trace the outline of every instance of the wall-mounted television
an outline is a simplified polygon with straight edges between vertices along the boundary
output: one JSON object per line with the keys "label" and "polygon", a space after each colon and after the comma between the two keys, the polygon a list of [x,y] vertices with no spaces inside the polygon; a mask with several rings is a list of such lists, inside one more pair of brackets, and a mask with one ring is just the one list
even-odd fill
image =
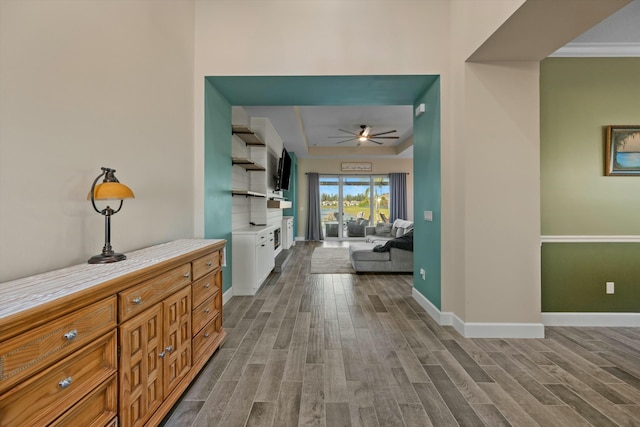
{"label": "wall-mounted television", "polygon": [[285,190],[289,189],[291,169],[291,158],[285,148],[283,148],[281,156],[279,160],[278,169],[277,179],[275,191]]}

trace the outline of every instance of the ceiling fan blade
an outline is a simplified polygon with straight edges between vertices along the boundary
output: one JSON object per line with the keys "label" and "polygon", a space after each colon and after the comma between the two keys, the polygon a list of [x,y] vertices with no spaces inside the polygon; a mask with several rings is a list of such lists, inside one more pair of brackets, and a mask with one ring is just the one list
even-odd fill
{"label": "ceiling fan blade", "polygon": [[345,139],[341,141],[337,141],[336,144],[340,144],[346,142],[352,141],[356,139],[357,138],[348,138],[350,139]]}
{"label": "ceiling fan blade", "polygon": [[383,137],[375,137],[374,135],[374,138],[381,139],[399,139],[399,137],[395,136],[397,137],[387,137],[381,136]]}
{"label": "ceiling fan blade", "polygon": [[[329,138],[347,138],[347,136],[328,136],[330,137],[326,137]],[[360,136],[356,135],[355,134],[354,138],[351,139],[355,139],[355,138]]]}
{"label": "ceiling fan blade", "polygon": [[381,135],[389,134],[390,133],[397,132],[397,130],[392,130],[388,131],[374,134],[370,134],[369,137],[375,137]]}
{"label": "ceiling fan blade", "polygon": [[383,142],[378,141],[371,139],[367,140],[374,143],[375,143],[379,145],[383,145]]}

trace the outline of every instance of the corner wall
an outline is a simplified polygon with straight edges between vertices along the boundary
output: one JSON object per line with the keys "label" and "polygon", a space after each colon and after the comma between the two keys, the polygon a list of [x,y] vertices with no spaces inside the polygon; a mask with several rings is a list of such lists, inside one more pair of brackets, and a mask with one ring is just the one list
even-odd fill
{"label": "corner wall", "polygon": [[232,280],[231,256],[232,252],[232,197],[231,192],[232,170],[231,157],[232,145],[231,106],[206,78],[204,82],[205,106],[205,121],[204,134],[205,138],[204,155],[201,161],[204,166],[204,238],[225,239],[227,243],[225,248],[226,264],[223,268],[223,293],[231,288]]}
{"label": "corner wall", "polygon": [[[441,197],[441,132],[440,125],[441,113],[440,90],[439,78],[420,98],[415,101],[414,109],[421,103],[425,104],[426,112],[420,117],[414,117],[414,181],[421,184],[416,186],[413,195],[415,206],[413,213],[415,220],[415,235],[421,237],[414,240],[414,274],[413,279],[415,289],[423,295],[437,308],[441,311],[442,303],[441,262],[442,258],[441,249],[442,244],[441,233],[442,220]],[[432,211],[433,220],[429,222],[424,220],[424,211]],[[421,267],[426,271],[424,281],[420,274]]]}
{"label": "corner wall", "polygon": [[[640,312],[640,196],[640,176],[604,176],[605,133],[604,128],[608,125],[625,124],[640,125],[640,58],[548,58],[541,63],[541,209],[543,243],[542,248],[542,311],[547,313],[588,312],[608,313]],[[605,291],[607,281],[615,282],[615,293],[607,295]]]}

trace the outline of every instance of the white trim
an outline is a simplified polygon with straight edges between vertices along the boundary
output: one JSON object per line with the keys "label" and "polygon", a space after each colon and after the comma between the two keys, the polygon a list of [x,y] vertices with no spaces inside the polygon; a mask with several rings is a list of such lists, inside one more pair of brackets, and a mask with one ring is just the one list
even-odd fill
{"label": "white trim", "polygon": [[541,236],[541,243],[619,243],[621,242],[626,243],[636,243],[640,242],[640,235],[545,235]]}
{"label": "white trim", "polygon": [[426,310],[429,315],[441,325],[451,325],[450,318],[448,322],[443,322],[440,310],[434,305],[423,295],[414,288],[412,288],[412,296],[420,306]]}
{"label": "white trim", "polygon": [[466,323],[453,312],[442,312],[422,294],[414,288],[412,290],[412,296],[417,303],[426,310],[429,315],[441,325],[448,325],[452,326],[462,335],[467,338],[544,338],[544,325],[541,323]]}
{"label": "white trim", "polygon": [[550,55],[550,57],[640,57],[640,43],[630,42],[632,43],[570,43],[562,47]]}
{"label": "white trim", "polygon": [[542,321],[545,326],[570,326],[593,327],[640,327],[640,313],[610,313],[588,312],[573,312],[569,313],[559,312],[542,313]]}
{"label": "white trim", "polygon": [[541,323],[466,323],[464,327],[464,336],[468,338],[544,338],[544,325]]}
{"label": "white trim", "polygon": [[227,291],[223,293],[223,302],[222,300],[223,306],[233,297],[233,287],[232,287],[227,290]]}

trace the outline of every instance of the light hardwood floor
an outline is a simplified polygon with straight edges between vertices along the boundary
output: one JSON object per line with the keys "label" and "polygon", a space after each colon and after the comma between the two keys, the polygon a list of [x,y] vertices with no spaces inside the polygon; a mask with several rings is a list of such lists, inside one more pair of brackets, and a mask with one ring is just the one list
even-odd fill
{"label": "light hardwood floor", "polygon": [[317,243],[297,242],[291,259],[281,274],[273,274],[255,297],[234,297],[224,308],[224,326],[230,335],[165,422],[165,426],[386,426],[640,426],[640,328],[546,328],[546,339],[465,339],[450,327],[439,326],[411,297],[412,276],[408,275],[389,275],[309,274],[310,256]]}

